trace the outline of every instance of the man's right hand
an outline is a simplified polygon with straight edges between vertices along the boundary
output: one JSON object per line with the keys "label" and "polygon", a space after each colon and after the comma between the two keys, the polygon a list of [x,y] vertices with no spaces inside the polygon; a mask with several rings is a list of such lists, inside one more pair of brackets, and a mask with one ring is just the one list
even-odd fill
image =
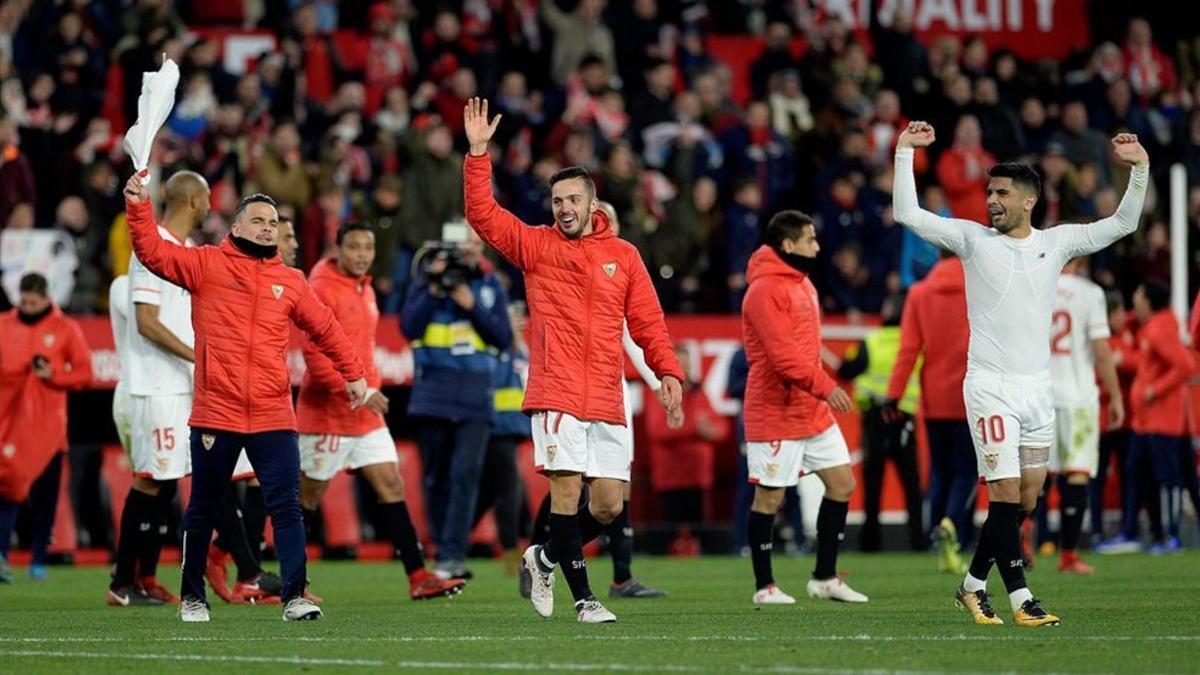
{"label": "man's right hand", "polygon": [[908,147],[915,148],[928,147],[936,141],[935,131],[932,125],[923,121],[914,121],[909,123],[906,129],[902,132],[897,140],[897,148]]}
{"label": "man's right hand", "polygon": [[142,182],[142,178],[149,173],[145,169],[132,175],[127,182],[123,191],[126,200],[132,203],[140,203],[150,201],[150,194],[146,187]]}
{"label": "man's right hand", "polygon": [[468,101],[464,109],[464,127],[469,145],[469,153],[474,156],[482,156],[487,154],[488,145],[496,130],[503,115],[497,115],[489,125],[488,118],[488,100],[475,97]]}
{"label": "man's right hand", "polygon": [[360,378],[353,381],[347,382],[346,386],[350,397],[350,402],[351,410],[355,410],[365,403],[365,399],[368,391],[368,387],[365,378]]}
{"label": "man's right hand", "polygon": [[840,413],[849,413],[852,409],[852,401],[846,392],[841,387],[835,387],[826,399],[834,411]]}

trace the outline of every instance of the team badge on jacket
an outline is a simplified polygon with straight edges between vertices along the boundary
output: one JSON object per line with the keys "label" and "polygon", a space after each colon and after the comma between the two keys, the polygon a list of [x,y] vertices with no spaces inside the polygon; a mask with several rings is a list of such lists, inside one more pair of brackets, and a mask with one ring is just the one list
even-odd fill
{"label": "team badge on jacket", "polygon": [[602,267],[603,271],[611,278],[614,278],[617,268],[617,264],[614,262],[603,263]]}
{"label": "team badge on jacket", "polygon": [[272,291],[274,296],[277,300],[281,298],[284,290],[284,286],[280,284],[272,284]]}
{"label": "team badge on jacket", "polygon": [[45,334],[43,337],[44,346],[48,348],[53,346],[54,342],[55,342],[55,338],[54,334]]}
{"label": "team badge on jacket", "polygon": [[203,446],[206,450],[210,450],[213,445],[215,441],[215,436],[211,434],[202,434],[201,438]]}

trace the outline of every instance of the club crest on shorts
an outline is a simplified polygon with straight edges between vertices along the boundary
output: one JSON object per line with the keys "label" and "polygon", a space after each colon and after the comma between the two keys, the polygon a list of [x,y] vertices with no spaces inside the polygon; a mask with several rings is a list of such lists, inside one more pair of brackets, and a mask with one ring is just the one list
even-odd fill
{"label": "club crest on shorts", "polygon": [[557,449],[557,445],[551,444],[546,447],[547,458],[551,461],[553,461]]}
{"label": "club crest on shorts", "polygon": [[202,434],[201,439],[203,447],[207,450],[211,450],[212,447],[215,441],[215,435],[209,434]]}
{"label": "club crest on shorts", "polygon": [[284,286],[280,284],[273,284],[271,288],[274,296],[277,300],[281,298],[284,290]]}
{"label": "club crest on shorts", "polygon": [[766,466],[766,474],[768,478],[774,478],[777,476],[779,468],[779,463],[768,463]]}
{"label": "club crest on shorts", "polygon": [[997,467],[998,463],[998,454],[984,454],[984,462],[987,467],[990,471],[994,471]]}
{"label": "club crest on shorts", "polygon": [[43,342],[44,346],[48,348],[53,346],[55,339],[54,334],[45,334],[43,337]]}
{"label": "club crest on shorts", "polygon": [[610,278],[614,278],[617,268],[616,262],[608,262],[603,264],[602,265],[602,269]]}

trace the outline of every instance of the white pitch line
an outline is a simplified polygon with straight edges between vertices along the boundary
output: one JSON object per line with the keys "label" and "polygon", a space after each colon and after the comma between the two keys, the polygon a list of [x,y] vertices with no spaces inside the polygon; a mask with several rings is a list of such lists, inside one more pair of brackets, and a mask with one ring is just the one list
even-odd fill
{"label": "white pitch line", "polygon": [[[278,664],[309,666],[329,666],[388,667],[406,669],[436,670],[513,671],[542,671],[546,670],[570,672],[662,672],[701,673],[726,671],[726,668],[664,664],[582,663],[550,663],[443,661],[397,661],[393,662],[376,660],[253,656],[109,653],[105,652],[72,652],[37,650],[0,651],[2,656],[68,659],[160,661],[175,662],[224,662]],[[837,669],[783,665],[779,666],[759,667],[742,665],[737,672],[789,675],[837,675],[849,673],[899,673],[903,671]],[[905,671],[931,674],[939,671]]]}
{"label": "white pitch line", "polygon": [[[761,642],[765,641],[828,642],[949,642],[972,641],[991,642],[1004,641],[1025,642],[1031,639],[1042,641],[1111,641],[1134,642],[1200,642],[1200,635],[1088,636],[1046,635],[1043,631],[1035,638],[999,635],[899,636],[875,636],[866,634],[815,636],[792,635],[784,637],[724,636],[608,635],[601,634],[568,636],[561,636],[578,641],[670,642],[675,641],[706,642]],[[119,636],[89,637],[0,637],[0,643],[39,644],[70,643],[134,643],[157,642],[201,643],[237,643],[276,642],[279,637],[251,636],[180,636],[142,637]],[[556,638],[525,636],[396,636],[374,637],[342,636],[288,636],[288,642],[329,643],[397,643],[500,642],[538,642]]]}

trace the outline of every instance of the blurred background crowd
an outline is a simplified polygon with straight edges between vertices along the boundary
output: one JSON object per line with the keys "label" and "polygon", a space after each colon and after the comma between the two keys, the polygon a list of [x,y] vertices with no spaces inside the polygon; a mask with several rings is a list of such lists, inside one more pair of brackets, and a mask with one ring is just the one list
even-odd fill
{"label": "blurred background crowd", "polygon": [[[221,239],[238,196],[257,189],[272,194],[296,220],[306,271],[330,248],[338,222],[363,218],[375,228],[381,251],[373,272],[383,310],[399,311],[413,250],[440,236],[442,224],[461,218],[461,107],[468,97],[483,94],[504,117],[496,147],[498,193],[508,208],[530,223],[550,222],[546,178],[562,165],[589,167],[623,223],[622,236],[639,245],[668,313],[736,312],[745,284],[744,267],[771,212],[796,207],[817,216],[824,251],[818,283],[826,310],[856,319],[923,276],[937,254],[897,226],[890,213],[891,155],[896,133],[910,118],[933,121],[940,140],[916,163],[925,206],[958,217],[985,220],[983,187],[991,163],[1022,158],[1038,166],[1046,185],[1036,223],[1094,220],[1114,210],[1127,175],[1111,161],[1106,139],[1119,129],[1137,132],[1153,157],[1156,189],[1138,233],[1092,262],[1095,280],[1129,295],[1140,280],[1170,280],[1165,171],[1175,161],[1187,166],[1193,242],[1200,215],[1200,42],[1189,34],[1155,35],[1150,22],[1111,2],[1090,3],[1091,46],[1060,61],[1027,62],[1011,51],[990,49],[984,39],[943,36],[923,45],[902,9],[889,24],[852,29],[820,3],[773,0],[591,0],[331,1],[3,0],[0,11],[0,228],[61,228],[75,244],[78,262],[68,308],[74,313],[103,313],[108,280],[123,273],[129,257],[119,188],[129,164],[120,147],[123,129],[135,119],[141,72],[157,69],[164,54],[180,63],[182,74],[175,110],[156,144],[155,172],[196,169],[213,185],[213,208],[202,234],[209,242]],[[758,34],[757,55],[737,70],[709,49],[714,35]],[[221,30],[249,30],[265,42],[233,68]]]}

